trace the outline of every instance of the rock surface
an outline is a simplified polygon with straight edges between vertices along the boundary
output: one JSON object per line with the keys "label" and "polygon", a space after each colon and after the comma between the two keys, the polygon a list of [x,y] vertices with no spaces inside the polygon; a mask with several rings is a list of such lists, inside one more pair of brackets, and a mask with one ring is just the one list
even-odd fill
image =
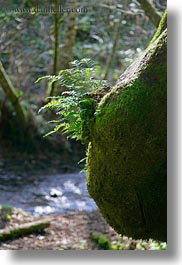
{"label": "rock surface", "polygon": [[167,30],[165,30],[155,42],[142,54],[140,58],[133,63],[119,79],[114,88],[102,100],[98,108],[94,124],[92,123],[90,144],[88,149],[87,162],[88,173],[87,174],[87,184],[90,195],[96,202],[101,212],[111,226],[120,234],[125,234],[134,238],[141,238],[146,239],[153,238],[159,240],[165,241],[167,236],[167,181],[166,177],[167,143],[167,138],[166,134],[167,130],[167,68],[167,64],[166,60],[167,54]]}

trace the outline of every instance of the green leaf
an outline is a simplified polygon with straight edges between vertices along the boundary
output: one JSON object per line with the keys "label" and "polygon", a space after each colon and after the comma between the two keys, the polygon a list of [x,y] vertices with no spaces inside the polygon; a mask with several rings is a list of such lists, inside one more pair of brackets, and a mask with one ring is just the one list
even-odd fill
{"label": "green leaf", "polygon": [[49,80],[49,84],[50,86],[53,82],[57,82],[67,88],[67,91],[65,91],[58,97],[52,97],[50,102],[41,108],[40,108],[39,112],[46,109],[53,109],[60,118],[57,120],[53,120],[49,122],[57,123],[54,129],[47,133],[45,136],[47,136],[60,130],[65,134],[68,134],[68,138],[70,138],[78,140],[82,139],[88,141],[89,137],[89,133],[83,130],[88,130],[89,121],[94,114],[96,107],[95,108],[96,102],[90,95],[100,90],[102,85],[105,81],[95,79],[95,73],[96,65],[94,61],[88,58],[84,58],[81,60],[76,60],[70,63],[70,68],[68,69],[60,70],[58,76],[54,76],[48,75],[44,77],[41,77],[35,81],[37,82],[45,78]]}

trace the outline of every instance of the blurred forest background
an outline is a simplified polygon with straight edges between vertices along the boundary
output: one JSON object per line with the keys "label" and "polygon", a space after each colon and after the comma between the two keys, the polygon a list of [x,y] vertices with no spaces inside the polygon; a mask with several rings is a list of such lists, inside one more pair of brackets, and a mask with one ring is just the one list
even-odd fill
{"label": "blurred forest background", "polygon": [[[38,110],[45,102],[47,96],[60,93],[59,89],[53,88],[48,89],[47,81],[42,81],[35,84],[37,78],[50,74],[57,74],[60,69],[68,68],[70,62],[76,59],[89,58],[98,63],[97,72],[97,79],[107,79],[112,86],[121,74],[127,67],[147,46],[156,29],[150,18],[146,15],[139,2],[133,0],[77,1],[73,0],[61,1],[63,8],[82,8],[82,12],[64,12],[60,13],[38,12],[22,12],[16,8],[32,9],[37,7],[42,8],[54,8],[61,3],[58,1],[1,1],[0,22],[1,33],[0,40],[0,59],[4,69],[15,91],[16,97],[27,114],[28,120],[25,132],[21,133],[23,125],[17,119],[17,114],[7,91],[3,90],[2,81],[0,84],[0,137],[1,163],[1,168],[3,165],[3,157],[8,156],[14,158],[16,153],[16,158],[21,160],[20,156],[27,153],[37,155],[42,156],[42,163],[55,160],[58,154],[61,165],[61,159],[67,160],[66,164],[75,165],[84,152],[84,147],[78,143],[68,142],[65,137],[59,133],[46,138],[41,137],[49,131],[51,126],[47,121],[52,118],[53,113],[49,113],[38,115]],[[166,6],[166,0],[155,0],[153,3],[158,11],[162,13]],[[27,130],[31,136],[28,141]],[[34,159],[34,163],[39,163]]]}
{"label": "blurred forest background", "polygon": [[[65,235],[72,237],[70,243],[76,242],[74,248],[88,249],[87,241],[82,240],[82,233],[78,235],[77,229],[83,221],[83,226],[89,238],[91,232],[95,227],[101,230],[107,226],[99,215],[93,211],[97,209],[94,202],[88,201],[85,183],[85,175],[77,174],[83,167],[83,163],[77,164],[85,155],[86,147],[81,143],[68,138],[60,131],[47,137],[43,136],[55,127],[49,121],[58,118],[54,111],[49,110],[38,113],[39,109],[49,101],[48,97],[60,95],[63,89],[54,83],[49,86],[47,79],[43,79],[39,82],[35,83],[38,78],[48,75],[57,75],[61,69],[66,69],[70,67],[70,62],[88,57],[97,63],[95,80],[106,80],[111,88],[117,79],[141,52],[147,47],[155,32],[163,12],[166,8],[166,0],[96,0],[84,1],[68,0],[60,1],[12,0],[6,1],[0,0],[0,100],[0,229],[4,228],[5,222],[20,223],[27,221],[32,221],[31,217],[27,217],[19,211],[10,212],[12,208],[1,206],[7,204],[21,208],[35,215],[39,215],[70,210],[88,210],[89,214],[77,213],[78,222],[70,235],[67,230],[62,234],[57,224],[65,225],[68,219],[71,225],[75,225],[75,218],[73,214],[68,217],[64,215],[51,219],[55,233],[50,233],[52,241],[58,240],[57,246],[61,246],[59,235],[65,243]],[[35,237],[26,238],[15,243],[17,249],[25,247],[34,249],[43,248],[57,249],[56,245],[52,246],[42,234],[38,240],[38,244],[34,244]],[[107,227],[107,233],[116,238],[117,234]],[[125,238],[123,242],[130,250],[129,238]],[[2,245],[0,249],[11,249],[10,245]],[[56,175],[56,173],[77,173],[68,175]],[[108,243],[103,237],[104,247],[108,248]],[[58,183],[64,187],[64,191],[58,189]],[[61,8],[63,12],[53,12],[53,11]],[[96,241],[101,240],[95,235]],[[43,223],[46,227],[51,224]],[[77,12],[70,12],[73,8]],[[146,4],[150,3],[150,9]],[[92,219],[92,227],[89,225]],[[142,248],[147,249],[146,245]],[[132,241],[130,240],[132,250]]]}
{"label": "blurred forest background", "polygon": [[[61,91],[58,88],[52,87],[48,89],[47,81],[42,80],[41,82],[35,84],[36,78],[50,74],[57,74],[60,69],[64,69],[69,67],[69,63],[75,59],[90,58],[98,63],[96,79],[106,79],[112,86],[120,75],[131,63],[147,46],[157,27],[146,14],[139,2],[135,0],[87,1],[77,1],[73,0],[61,1],[62,8],[78,8],[80,12],[64,12],[60,13],[42,12],[31,12],[35,7],[44,8],[54,8],[60,5],[59,1],[23,1],[13,0],[6,2],[1,0],[0,23],[1,32],[0,41],[0,59],[3,67],[14,91],[15,96],[28,117],[24,133],[21,118],[17,116],[16,103],[13,103],[13,97],[3,86],[1,76],[0,89],[0,142],[1,166],[3,166],[3,158],[10,157],[20,159],[23,155],[28,153],[34,156],[39,156],[41,163],[50,163],[58,158],[58,165],[69,164],[73,166],[78,159],[83,156],[84,148],[81,144],[69,141],[60,132],[46,138],[42,136],[51,129],[51,124],[46,122],[54,117],[54,113],[49,112],[38,114],[38,110],[45,102],[47,97],[51,95],[59,95]],[[154,0],[153,4],[161,15],[166,6],[166,0]],[[39,163],[34,159],[34,163]],[[17,155],[19,151],[21,156]]]}

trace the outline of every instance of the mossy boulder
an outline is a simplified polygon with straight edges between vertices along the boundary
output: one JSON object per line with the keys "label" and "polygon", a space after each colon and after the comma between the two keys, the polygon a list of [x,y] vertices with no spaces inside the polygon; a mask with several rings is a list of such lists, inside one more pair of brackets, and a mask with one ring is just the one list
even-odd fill
{"label": "mossy boulder", "polygon": [[166,167],[166,152],[167,94],[166,68],[167,40],[167,30],[165,30],[126,71],[119,79],[112,91],[103,98],[98,107],[95,120],[90,129],[91,136],[87,156],[87,184],[89,193],[96,202],[101,212],[111,226],[118,232],[132,237],[136,239],[141,238],[145,239],[152,238],[165,241],[167,236],[166,230],[167,192]]}

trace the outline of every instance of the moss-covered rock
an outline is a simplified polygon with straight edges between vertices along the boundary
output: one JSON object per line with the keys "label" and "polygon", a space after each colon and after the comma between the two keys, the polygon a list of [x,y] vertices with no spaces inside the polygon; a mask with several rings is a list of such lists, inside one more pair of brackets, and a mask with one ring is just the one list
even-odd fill
{"label": "moss-covered rock", "polygon": [[151,44],[156,40],[167,27],[167,8],[164,12],[160,22],[157,30],[152,39],[150,43]]}
{"label": "moss-covered rock", "polygon": [[165,30],[156,41],[152,43],[139,59],[134,62],[119,79],[115,86],[110,93],[105,96],[99,104],[95,120],[91,128],[91,139],[88,150],[87,159],[87,184],[89,192],[96,202],[101,212],[111,226],[118,232],[134,238],[152,238],[160,240],[166,240],[167,185],[166,180],[166,106],[167,102],[166,75],[167,31]]}

